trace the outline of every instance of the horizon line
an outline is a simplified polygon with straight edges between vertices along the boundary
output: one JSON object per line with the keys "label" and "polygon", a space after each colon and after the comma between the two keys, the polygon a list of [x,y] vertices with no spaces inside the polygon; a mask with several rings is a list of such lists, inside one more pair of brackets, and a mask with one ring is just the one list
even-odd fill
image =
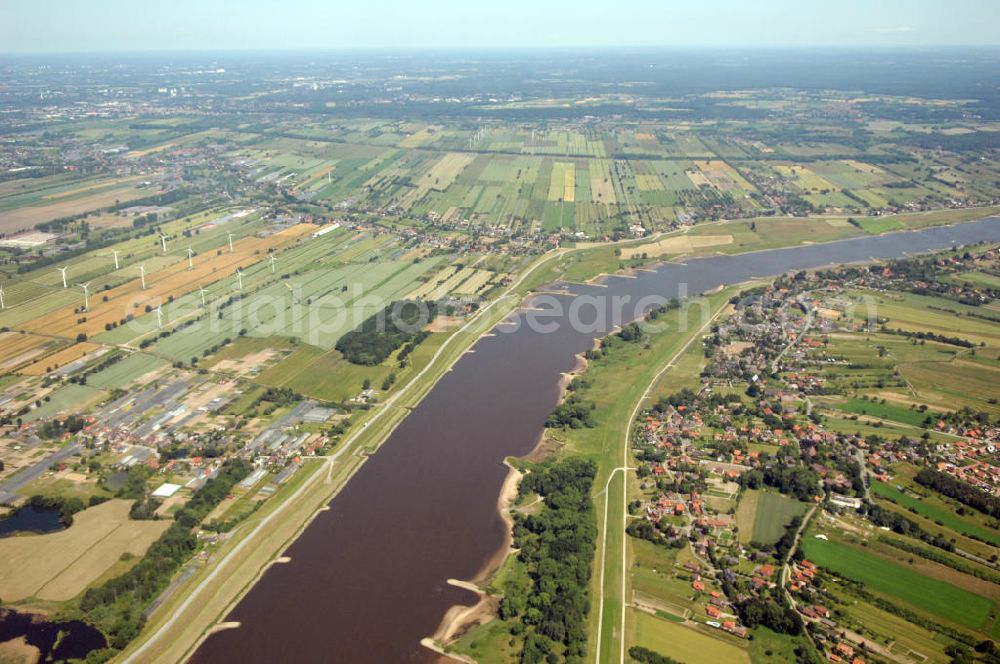
{"label": "horizon line", "polygon": [[723,51],[780,51],[784,50],[833,51],[853,51],[872,50],[885,51],[1000,50],[1000,42],[992,43],[893,44],[889,43],[825,44],[792,43],[770,44],[615,44],[439,46],[420,45],[408,46],[360,46],[266,47],[227,47],[206,49],[179,47],[65,50],[24,50],[0,51],[0,57],[21,56],[65,56],[172,55],[187,54],[198,55],[221,54],[335,54],[356,53],[375,54],[480,53],[521,52],[571,52],[591,49],[599,51]]}

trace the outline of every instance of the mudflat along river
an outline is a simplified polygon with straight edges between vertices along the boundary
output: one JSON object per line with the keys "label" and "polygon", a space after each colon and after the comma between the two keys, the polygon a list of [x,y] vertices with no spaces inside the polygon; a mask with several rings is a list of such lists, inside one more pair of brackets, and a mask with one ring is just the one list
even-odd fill
{"label": "mudflat along river", "polygon": [[[450,606],[476,603],[475,594],[448,584],[447,579],[474,579],[505,544],[506,530],[496,505],[507,471],[504,458],[529,454],[539,440],[545,420],[559,399],[561,375],[576,366],[576,355],[592,347],[596,339],[643,313],[621,303],[657,296],[667,298],[794,270],[889,258],[984,241],[1000,241],[1000,217],[977,222],[733,256],[716,256],[663,265],[628,278],[610,277],[595,285],[556,285],[557,295],[532,296],[523,308],[477,342],[434,387],[286,552],[290,563],[272,566],[226,618],[242,626],[210,635],[192,657],[196,663],[357,662],[387,663],[436,661],[440,656],[420,645],[420,640],[434,633]],[[575,311],[583,325],[569,325],[574,300],[591,302]],[[546,330],[527,324],[532,315],[545,322]]]}

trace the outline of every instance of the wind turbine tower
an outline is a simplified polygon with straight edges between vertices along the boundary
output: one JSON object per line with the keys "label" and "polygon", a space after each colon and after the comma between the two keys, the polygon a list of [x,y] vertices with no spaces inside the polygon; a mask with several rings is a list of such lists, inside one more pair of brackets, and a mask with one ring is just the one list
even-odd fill
{"label": "wind turbine tower", "polygon": [[205,307],[206,305],[206,299],[205,297],[206,291],[203,287],[199,286],[199,290],[201,298],[202,306]]}
{"label": "wind turbine tower", "polygon": [[118,254],[119,254],[118,250],[113,250],[113,254],[115,263],[115,270],[119,270],[119,263]]}
{"label": "wind turbine tower", "polygon": [[0,310],[1,310],[5,309],[5,305],[3,297],[4,293],[2,286],[0,286]]}
{"label": "wind turbine tower", "polygon": [[275,265],[277,261],[275,257],[272,253],[270,256],[270,265],[272,274],[276,273],[275,272]]}
{"label": "wind turbine tower", "polygon": [[228,233],[228,239],[230,251],[232,253],[234,252],[233,241],[233,237],[232,233]]}
{"label": "wind turbine tower", "polygon": [[189,270],[193,269],[193,262],[192,258],[194,253],[190,245],[187,250],[188,259],[189,265]]}
{"label": "wind turbine tower", "polygon": [[84,309],[85,311],[89,311],[89,286],[91,282],[88,282],[83,284],[79,284],[82,289],[83,289],[85,302]]}
{"label": "wind turbine tower", "polygon": [[139,266],[140,271],[141,285],[141,289],[144,290],[146,289],[145,272],[145,268],[144,264]]}
{"label": "wind turbine tower", "polygon": [[66,267],[56,268],[61,274],[62,278],[63,288],[67,288],[66,272],[69,266]]}
{"label": "wind turbine tower", "polygon": [[166,253],[167,249],[166,245],[167,239],[166,235],[165,235],[161,233],[160,237],[162,248],[163,253]]}
{"label": "wind turbine tower", "polygon": [[242,271],[238,267],[236,270],[236,275],[238,282],[238,289],[241,290],[243,289],[242,275]]}
{"label": "wind turbine tower", "polygon": [[162,308],[159,304],[156,309],[157,321],[157,325],[160,329],[163,326],[162,321],[163,311],[162,313]]}

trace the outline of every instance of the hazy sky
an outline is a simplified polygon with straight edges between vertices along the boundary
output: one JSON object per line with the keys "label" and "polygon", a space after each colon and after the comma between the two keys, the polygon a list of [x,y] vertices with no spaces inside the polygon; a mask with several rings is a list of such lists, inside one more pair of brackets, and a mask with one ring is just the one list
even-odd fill
{"label": "hazy sky", "polygon": [[1000,0],[509,0],[166,0],[0,0],[0,52],[55,52],[180,49],[185,50],[272,49],[534,47],[621,45],[927,45],[1000,44]]}

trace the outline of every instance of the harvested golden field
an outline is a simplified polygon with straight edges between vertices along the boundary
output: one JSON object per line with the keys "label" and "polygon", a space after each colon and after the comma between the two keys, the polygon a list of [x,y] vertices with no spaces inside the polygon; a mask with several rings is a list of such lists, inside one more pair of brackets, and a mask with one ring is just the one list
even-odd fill
{"label": "harvested golden field", "polygon": [[754,187],[741,176],[734,168],[724,161],[718,160],[713,160],[709,161],[697,161],[695,164],[709,180],[718,188],[722,191],[730,192],[737,191],[753,191]]}
{"label": "harvested golden field", "polygon": [[882,174],[884,173],[883,169],[868,163],[860,162],[855,160],[846,159],[840,161],[850,167],[865,173],[874,174]]}
{"label": "harvested golden field", "polygon": [[474,155],[454,153],[449,153],[439,160],[418,183],[419,188],[428,190],[432,189],[443,191],[447,189],[464,169],[476,159]]}
{"label": "harvested golden field", "polygon": [[564,180],[564,191],[563,200],[567,202],[575,202],[575,167],[571,164],[570,167],[566,170]]}
{"label": "harvested golden field", "polygon": [[614,189],[608,160],[593,160],[590,162],[591,186],[591,202],[597,203],[614,204],[617,200]]}
{"label": "harvested golden field", "polygon": [[[37,224],[111,206],[117,201],[127,201],[149,195],[149,190],[140,190],[130,186],[126,186],[66,200],[24,207],[0,213],[0,232],[9,233],[33,227]],[[70,195],[65,191],[62,196]]]}
{"label": "harvested golden field", "polygon": [[95,182],[91,184],[75,188],[62,191],[44,196],[45,200],[58,200],[104,189],[112,185],[124,186],[138,181],[140,178],[136,175],[135,177],[125,178],[116,181],[106,180]]}
{"label": "harvested golden field", "polygon": [[52,601],[66,601],[76,596],[119,561],[123,553],[142,555],[170,524],[170,520],[140,521],[128,519],[130,501],[114,499],[76,514],[73,525],[64,531],[42,535],[26,535],[0,539],[0,558],[5,562],[0,568],[0,596],[9,601],[18,601],[32,597]]}
{"label": "harvested golden field", "polygon": [[172,142],[140,150],[134,150],[129,152],[124,156],[127,158],[137,158],[174,148],[176,144]]}
{"label": "harvested golden field", "polygon": [[548,192],[546,200],[554,202],[558,201],[573,202],[575,199],[575,164],[564,162],[557,162],[553,164]]}
{"label": "harvested golden field", "polygon": [[637,174],[635,176],[638,187],[640,191],[656,191],[665,189],[663,183],[659,176],[655,174]]}
{"label": "harvested golden field", "polygon": [[430,128],[425,127],[411,134],[400,141],[399,146],[403,148],[416,148],[421,146],[432,138],[433,134]]}
{"label": "harvested golden field", "polygon": [[0,333],[0,373],[5,373],[41,356],[54,346],[52,340],[42,337],[14,332]]}
{"label": "harvested golden field", "polygon": [[64,307],[28,321],[21,326],[28,331],[72,337],[82,333],[92,336],[105,331],[105,325],[118,323],[130,313],[135,315],[143,313],[146,305],[153,307],[168,301],[169,297],[178,298],[203,286],[224,279],[231,279],[237,266],[244,268],[266,259],[268,249],[289,246],[297,239],[316,230],[312,224],[299,224],[266,237],[247,237],[234,242],[234,252],[224,251],[220,254],[209,252],[195,257],[194,269],[188,270],[187,261],[178,261],[154,272],[147,272],[146,279],[147,288],[142,291],[137,268],[135,279],[92,296],[89,311],[84,313],[74,312],[73,307]]}
{"label": "harvested golden field", "polygon": [[32,376],[40,376],[87,356],[101,348],[99,345],[87,342],[82,342],[63,348],[41,358],[18,372],[22,374]]}
{"label": "harvested golden field", "polygon": [[649,257],[657,257],[670,254],[684,254],[702,248],[732,244],[733,240],[733,235],[706,235],[704,236],[676,236],[628,248],[622,249],[622,257],[627,259],[645,255]]}
{"label": "harvested golden field", "polygon": [[776,165],[775,167],[784,177],[794,180],[801,189],[808,192],[835,191],[840,191],[840,188],[805,166],[797,165],[788,166],[786,165]]}
{"label": "harvested golden field", "polygon": [[302,181],[298,186],[301,189],[305,189],[310,185],[324,178],[326,178],[336,170],[336,164],[322,167]]}
{"label": "harvested golden field", "polygon": [[711,181],[699,170],[695,171],[687,170],[685,173],[691,182],[696,187],[700,187],[704,185],[712,186]]}

